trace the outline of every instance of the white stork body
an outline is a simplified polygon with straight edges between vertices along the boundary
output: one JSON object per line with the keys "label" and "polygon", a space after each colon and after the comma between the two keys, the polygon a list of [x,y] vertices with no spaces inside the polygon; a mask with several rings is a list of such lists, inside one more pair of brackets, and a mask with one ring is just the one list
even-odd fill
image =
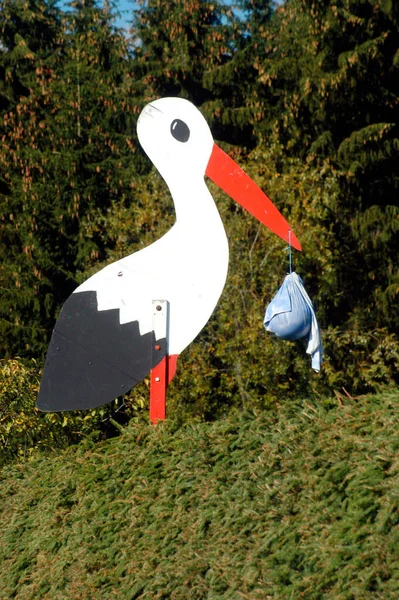
{"label": "white stork body", "polygon": [[[139,117],[137,131],[140,143],[169,187],[176,208],[176,222],[169,232],[150,246],[104,268],[77,288],[64,304],[54,329],[48,351],[37,404],[42,411],[56,411],[92,408],[111,401],[133,387],[147,375],[166,366],[166,384],[173,376],[177,357],[202,329],[211,315],[223,290],[228,268],[228,244],[222,221],[204,180],[205,173],[278,235],[299,249],[299,244],[282,215],[250,178],[214,143],[209,127],[198,109],[188,101],[178,98],[162,98],[146,106]],[[162,334],[153,327],[153,300],[166,300],[169,305],[169,329]],[[157,383],[162,377],[154,376]]]}
{"label": "white stork body", "polygon": [[[108,266],[79,287],[76,292],[91,290],[97,292],[98,310],[119,309],[121,324],[138,321],[141,335],[152,331],[152,300],[163,299],[169,301],[169,328],[167,345],[169,354],[179,354],[196,336],[206,324],[216,305],[224,287],[228,266],[228,243],[219,213],[204,180],[205,170],[212,152],[213,140],[209,127],[201,114],[191,103],[179,98],[164,98],[149,105],[141,112],[137,127],[140,143],[167,183],[174,202],[176,213],[176,223],[168,233],[148,247]],[[189,128],[189,138],[185,143],[171,136],[171,125],[177,114],[180,122],[187,123]],[[154,338],[160,339],[157,331]]]}
{"label": "white stork body", "polygon": [[[152,331],[152,300],[165,298],[169,303],[168,354],[179,354],[197,335],[208,321],[220,297],[226,280],[228,265],[228,244],[222,221],[203,178],[193,183],[193,190],[170,190],[177,209],[177,222],[164,236],[149,246],[116,262],[109,265],[83,283],[74,293],[86,291],[96,291],[99,311],[119,308],[121,325],[138,320],[140,335]],[[189,197],[191,211],[184,210]],[[184,208],[181,215],[178,209],[181,203]],[[155,339],[163,336],[155,331]]]}

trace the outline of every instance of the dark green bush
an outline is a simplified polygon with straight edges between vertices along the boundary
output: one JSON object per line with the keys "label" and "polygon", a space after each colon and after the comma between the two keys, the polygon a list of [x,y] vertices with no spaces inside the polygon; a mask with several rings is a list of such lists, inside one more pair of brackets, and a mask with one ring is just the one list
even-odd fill
{"label": "dark green bush", "polygon": [[120,423],[126,422],[130,417],[140,411],[145,403],[145,386],[140,394],[140,387],[133,398],[127,396],[125,402],[117,401],[94,410],[59,413],[40,413],[35,406],[39,386],[41,371],[34,360],[0,360],[0,467],[10,462],[30,459],[40,450],[49,451],[76,443],[89,435],[97,439],[119,435]]}

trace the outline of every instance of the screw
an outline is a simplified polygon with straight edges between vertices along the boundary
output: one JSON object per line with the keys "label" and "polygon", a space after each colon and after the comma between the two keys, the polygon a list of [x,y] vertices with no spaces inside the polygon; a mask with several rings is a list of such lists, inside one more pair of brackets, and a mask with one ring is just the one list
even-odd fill
{"label": "screw", "polygon": [[162,306],[161,305],[157,305],[156,308],[157,311],[161,311],[162,310]]}
{"label": "screw", "polygon": [[158,382],[160,381],[160,377],[155,377],[155,381]]}
{"label": "screw", "polygon": [[155,350],[159,351],[161,348],[161,346],[157,344],[156,346],[155,344]]}

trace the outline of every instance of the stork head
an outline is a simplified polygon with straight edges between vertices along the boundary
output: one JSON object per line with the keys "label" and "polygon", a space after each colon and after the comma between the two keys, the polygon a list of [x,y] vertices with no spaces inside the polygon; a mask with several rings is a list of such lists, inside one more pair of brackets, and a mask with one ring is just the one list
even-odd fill
{"label": "stork head", "polygon": [[184,177],[194,185],[198,177],[208,176],[229,195],[272,231],[295,248],[301,251],[301,245],[287,222],[272,202],[247,174],[223,151],[215,144],[207,122],[198,109],[190,102],[181,98],[163,98],[154,101],[144,107],[139,117],[137,125],[137,134],[142,147],[162,176],[169,185],[175,180],[179,181]]}
{"label": "stork head", "polygon": [[142,147],[164,179],[169,183],[173,177],[181,178],[185,176],[194,179],[196,175],[203,177],[212,152],[213,144],[213,138],[209,126],[200,111],[190,102],[181,98],[163,98],[154,101],[144,107],[139,117],[137,125],[137,134]]}

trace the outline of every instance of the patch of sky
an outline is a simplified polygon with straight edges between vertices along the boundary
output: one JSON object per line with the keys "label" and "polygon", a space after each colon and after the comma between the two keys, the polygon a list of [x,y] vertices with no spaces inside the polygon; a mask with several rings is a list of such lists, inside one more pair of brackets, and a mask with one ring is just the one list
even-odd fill
{"label": "patch of sky", "polygon": [[[139,5],[135,0],[108,0],[98,2],[99,6],[107,4],[111,6],[112,12],[116,15],[115,20],[115,27],[128,29],[132,21],[132,14]],[[64,10],[71,10],[72,0],[59,0],[58,5]],[[237,16],[242,18],[245,14],[239,10],[235,10]],[[225,5],[234,5],[234,0],[226,0]],[[281,1],[277,3],[281,3]]]}
{"label": "patch of sky", "polygon": [[[98,6],[103,6],[108,4],[111,8],[112,12],[115,16],[115,27],[128,29],[132,20],[132,12],[138,7],[138,3],[133,0],[108,0],[100,2],[96,2]],[[73,10],[72,6],[73,2],[70,0],[59,0],[58,5],[62,10],[66,11]]]}

